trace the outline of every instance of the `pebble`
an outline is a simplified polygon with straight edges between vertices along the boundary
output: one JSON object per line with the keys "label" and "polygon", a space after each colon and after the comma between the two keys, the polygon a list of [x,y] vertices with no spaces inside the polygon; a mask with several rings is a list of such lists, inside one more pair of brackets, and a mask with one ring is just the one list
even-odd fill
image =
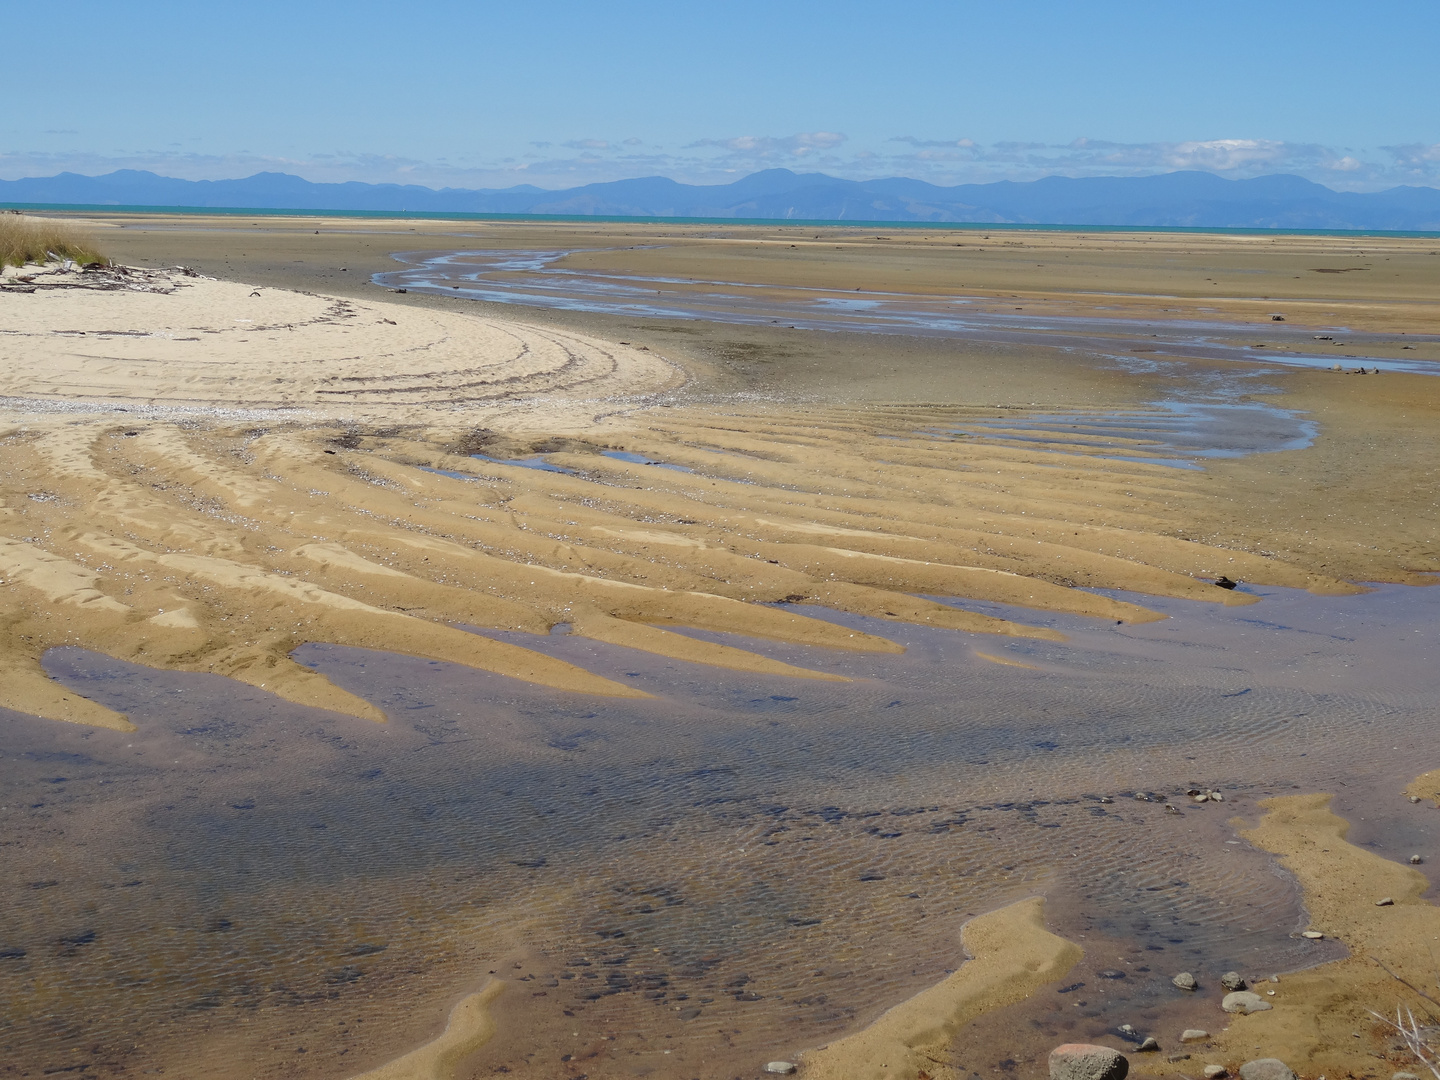
{"label": "pebble", "polygon": [[1129,1062],[1122,1054],[1110,1048],[1091,1044],[1068,1043],[1055,1048],[1049,1056],[1049,1074],[1052,1080],[1124,1080],[1128,1073]]}
{"label": "pebble", "polygon": [[1308,930],[1303,932],[1302,933],[1302,937],[1313,940],[1318,940],[1323,939],[1325,935],[1321,932],[1313,930]]}
{"label": "pebble", "polygon": [[1241,1080],[1297,1080],[1296,1075],[1286,1064],[1278,1059],[1270,1058],[1251,1060],[1240,1067],[1240,1074]]}
{"label": "pebble", "polygon": [[1201,1029],[1185,1029],[1181,1034],[1180,1038],[1182,1042],[1187,1042],[1202,1041],[1209,1038],[1209,1033]]}
{"label": "pebble", "polygon": [[1391,1080],[1422,1080],[1417,1074],[1403,1071],[1393,1073]]}
{"label": "pebble", "polygon": [[1236,971],[1228,971],[1222,976],[1220,981],[1223,988],[1228,991],[1236,991],[1246,989],[1246,982]]}
{"label": "pebble", "polygon": [[1393,906],[1394,902],[1393,898],[1387,896],[1375,901],[1375,906]]}
{"label": "pebble", "polygon": [[1140,1052],[1154,1052],[1160,1050],[1160,1046],[1157,1040],[1153,1037],[1146,1037],[1136,1049]]}
{"label": "pebble", "polygon": [[1227,1075],[1227,1070],[1224,1066],[1215,1064],[1205,1066],[1203,1073],[1206,1080],[1217,1080]]}
{"label": "pebble", "polygon": [[1258,995],[1249,991],[1237,991],[1226,994],[1221,1003],[1222,1008],[1226,1013],[1246,1014],[1269,1010],[1274,1007]]}
{"label": "pebble", "polygon": [[787,1061],[776,1060],[767,1063],[763,1068],[766,1073],[787,1075],[795,1073],[797,1068],[795,1064]]}
{"label": "pebble", "polygon": [[1411,795],[1408,800],[1413,804],[1418,804],[1421,800],[1420,796]]}
{"label": "pebble", "polygon": [[1423,862],[1423,858],[1418,854],[1413,854],[1408,858],[1411,865],[1418,865]]}
{"label": "pebble", "polygon": [[1177,1053],[1168,1056],[1166,1060],[1171,1064],[1190,1059],[1190,1055],[1187,1053]]}
{"label": "pebble", "polygon": [[1193,991],[1197,989],[1198,984],[1193,974],[1186,972],[1182,972],[1172,978],[1172,983],[1178,988],[1188,991]]}

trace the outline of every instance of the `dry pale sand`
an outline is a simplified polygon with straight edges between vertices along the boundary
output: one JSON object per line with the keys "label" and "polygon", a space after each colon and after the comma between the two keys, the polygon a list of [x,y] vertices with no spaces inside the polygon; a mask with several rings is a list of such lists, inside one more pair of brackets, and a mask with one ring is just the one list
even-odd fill
{"label": "dry pale sand", "polygon": [[[492,308],[303,292],[154,272],[105,292],[54,275],[0,296],[0,706],[58,720],[125,729],[129,720],[51,681],[39,663],[48,648],[73,644],[157,667],[224,674],[292,700],[382,722],[379,710],[289,658],[303,642],[334,642],[459,663],[578,693],[633,695],[636,690],[530,649],[458,628],[570,632],[686,661],[812,679],[822,674],[676,632],[691,627],[825,648],[898,652],[897,644],[817,617],[827,609],[995,635],[1055,637],[1054,631],[925,598],[950,596],[1129,622],[1159,618],[1144,606],[1089,590],[1118,590],[1235,605],[1255,598],[1214,586],[1218,576],[1344,595],[1366,579],[1429,583],[1440,570],[1435,534],[1437,379],[1399,375],[1358,381],[1299,371],[1279,385],[1323,423],[1316,447],[1182,471],[1106,455],[1092,445],[943,435],[973,420],[1012,419],[1011,435],[1047,411],[1133,403],[1150,391],[1054,358],[935,377],[928,345],[868,401],[717,393],[760,378],[747,368],[757,350],[834,351],[836,364],[818,373],[796,362],[792,384],[810,392],[875,363],[874,346],[733,331],[682,346],[661,327],[619,338],[605,320],[503,319]],[[1281,983],[1274,1012],[1239,1020],[1217,1048],[1229,1062],[1264,1024],[1265,1045],[1308,1071],[1354,1063],[1349,1032],[1371,1002],[1385,1008],[1400,987],[1365,957],[1374,953],[1407,979],[1427,978],[1403,946],[1436,931],[1421,875],[1350,846],[1320,796],[1282,800],[1250,837],[1281,856],[1306,886],[1317,926],[1353,945],[1353,959]],[[838,1076],[840,1047],[902,1076],[987,1001],[1010,1001],[1069,967],[1079,952],[1043,930],[1037,902],[974,920],[964,939],[975,958],[950,979],[845,1042],[811,1055],[806,1069]],[[1164,303],[1177,243],[1128,242],[1032,237],[1023,242],[1071,259],[1069,312],[1096,305],[1100,285],[1134,294],[1105,302],[1145,313]],[[1435,292],[1422,293],[1435,264],[1407,248],[1382,256],[1405,264],[1397,283],[1373,287],[1378,271],[1290,277],[1344,284],[1344,295],[1290,297],[1354,320],[1432,329]],[[917,237],[902,251],[868,239],[786,270],[799,283],[873,269],[875,289],[940,257],[941,239]],[[1273,275],[1354,247],[1328,239],[1267,249],[1249,240],[1185,239],[1207,258],[1274,262]],[[789,236],[703,239],[705,273],[751,244],[782,260],[806,249]],[[1243,315],[1252,300],[1192,290],[1187,303]],[[991,291],[1023,287],[1007,238]],[[443,1040],[413,1075],[440,1075],[453,1045]],[[483,1002],[470,1008],[455,1046],[485,1028]],[[400,244],[371,229],[376,262]],[[505,463],[541,454],[558,472]],[[727,368],[725,350],[744,340],[744,360]],[[1396,906],[1375,909],[1371,892],[1392,894]]]}

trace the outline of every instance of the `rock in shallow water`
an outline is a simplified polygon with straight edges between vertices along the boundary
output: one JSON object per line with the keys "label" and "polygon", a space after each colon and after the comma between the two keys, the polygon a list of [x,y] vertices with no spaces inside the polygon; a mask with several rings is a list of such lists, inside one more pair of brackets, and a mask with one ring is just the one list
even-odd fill
{"label": "rock in shallow water", "polygon": [[777,1060],[769,1062],[763,1067],[766,1073],[787,1075],[795,1073],[797,1068],[796,1065],[790,1062]]}
{"label": "rock in shallow water", "polygon": [[1228,991],[1238,991],[1246,988],[1246,982],[1236,971],[1229,971],[1222,976],[1220,981],[1222,986]]}
{"label": "rock in shallow water", "polygon": [[1206,1080],[1217,1080],[1227,1075],[1227,1070],[1224,1066],[1215,1064],[1205,1066],[1203,1073]]}
{"label": "rock in shallow water", "polygon": [[1209,1033],[1201,1029],[1185,1029],[1180,1036],[1182,1042],[1187,1042],[1202,1041],[1209,1038]]}
{"label": "rock in shallow water", "polygon": [[1278,1059],[1270,1058],[1251,1060],[1241,1066],[1239,1071],[1241,1080],[1297,1080],[1296,1075],[1286,1064]]}
{"label": "rock in shallow water", "polygon": [[1270,1010],[1273,1006],[1264,1000],[1257,994],[1247,991],[1238,991],[1227,994],[1222,1001],[1221,1007],[1226,1013],[1245,1014]]}
{"label": "rock in shallow water", "polygon": [[1052,1080],[1124,1080],[1128,1073],[1128,1061],[1122,1054],[1110,1048],[1091,1044],[1068,1043],[1055,1048],[1049,1056],[1049,1074]]}
{"label": "rock in shallow water", "polygon": [[1176,975],[1172,978],[1172,984],[1183,990],[1192,991],[1197,990],[1198,984],[1193,974],[1187,972],[1183,972]]}
{"label": "rock in shallow water", "polygon": [[1160,1046],[1157,1040],[1153,1037],[1146,1037],[1139,1045],[1137,1049],[1141,1052],[1155,1052],[1160,1050]]}

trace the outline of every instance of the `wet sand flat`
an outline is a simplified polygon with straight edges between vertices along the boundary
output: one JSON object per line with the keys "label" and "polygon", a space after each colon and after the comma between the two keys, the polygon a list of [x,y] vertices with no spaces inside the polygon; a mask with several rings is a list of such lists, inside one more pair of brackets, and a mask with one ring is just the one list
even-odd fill
{"label": "wet sand flat", "polygon": [[[199,1074],[354,1076],[430,1045],[414,1062],[460,1075],[733,1075],[867,1031],[901,1001],[963,1001],[965,921],[1043,893],[1048,931],[1084,950],[1070,988],[1016,990],[1027,1035],[964,1009],[923,1023],[931,1076],[1002,1073],[1062,1033],[1112,1038],[1118,1022],[1179,1023],[1193,1005],[1167,991],[1169,967],[1292,969],[1341,956],[1340,945],[1297,937],[1307,876],[1277,876],[1270,834],[1229,822],[1296,785],[1337,793],[1340,813],[1423,772],[1436,688],[1424,652],[1435,561],[1437,379],[1422,373],[1351,375],[1205,357],[1119,358],[1074,348],[673,321],[394,293],[367,281],[418,233],[462,248],[459,224],[119,218],[101,234],[124,261],[198,267],[114,278],[51,274],[0,293],[6,378],[0,408],[0,659],[20,863],[0,956],[8,981],[5,1044],[28,1068],[68,1068],[87,1052],[98,1076],[158,1065]],[[735,230],[485,225],[487,246],[562,247],[584,234],[609,273],[711,273],[777,287],[829,287],[860,265],[884,276],[921,271],[916,297],[949,287],[941,237],[839,238],[841,257],[803,252],[795,230]],[[1390,293],[1348,286],[1364,274],[1311,274],[1304,297],[1395,338],[1431,325],[1430,265],[1410,242],[1284,238],[1259,253],[1251,238],[1183,237],[1200,258],[1266,273],[1348,251],[1396,261]],[[1097,265],[1125,295],[1118,318],[1152,318],[1155,275],[1175,274],[1180,240],[1026,234],[986,287],[998,295],[1038,249],[1084,257],[1079,274],[1031,279],[1048,303],[1093,311]],[[1400,800],[1357,829],[1433,842],[1415,804]],[[1351,1062],[1349,1047],[1287,1042],[1327,1068]],[[1225,789],[1226,805],[1187,803],[1194,785]]]}

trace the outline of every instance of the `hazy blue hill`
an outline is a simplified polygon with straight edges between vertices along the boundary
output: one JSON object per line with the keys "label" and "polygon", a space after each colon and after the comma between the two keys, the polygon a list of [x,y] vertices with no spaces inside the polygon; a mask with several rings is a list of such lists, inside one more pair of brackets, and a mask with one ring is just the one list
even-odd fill
{"label": "hazy blue hill", "polygon": [[553,191],[525,185],[500,190],[432,189],[417,185],[312,182],[284,173],[263,173],[230,181],[186,181],[128,169],[94,177],[73,174],[0,182],[0,203],[63,204],[360,211],[387,211],[784,219],[840,221],[949,222],[1094,225],[1440,230],[1440,189],[1403,186],[1377,193],[1341,193],[1296,176],[1278,175],[1235,181],[1200,172],[1179,172],[1145,177],[1047,178],[1031,182],[1002,182],[944,187],[904,177],[857,181],[771,168],[723,185],[686,185],[664,177],[637,178]]}

